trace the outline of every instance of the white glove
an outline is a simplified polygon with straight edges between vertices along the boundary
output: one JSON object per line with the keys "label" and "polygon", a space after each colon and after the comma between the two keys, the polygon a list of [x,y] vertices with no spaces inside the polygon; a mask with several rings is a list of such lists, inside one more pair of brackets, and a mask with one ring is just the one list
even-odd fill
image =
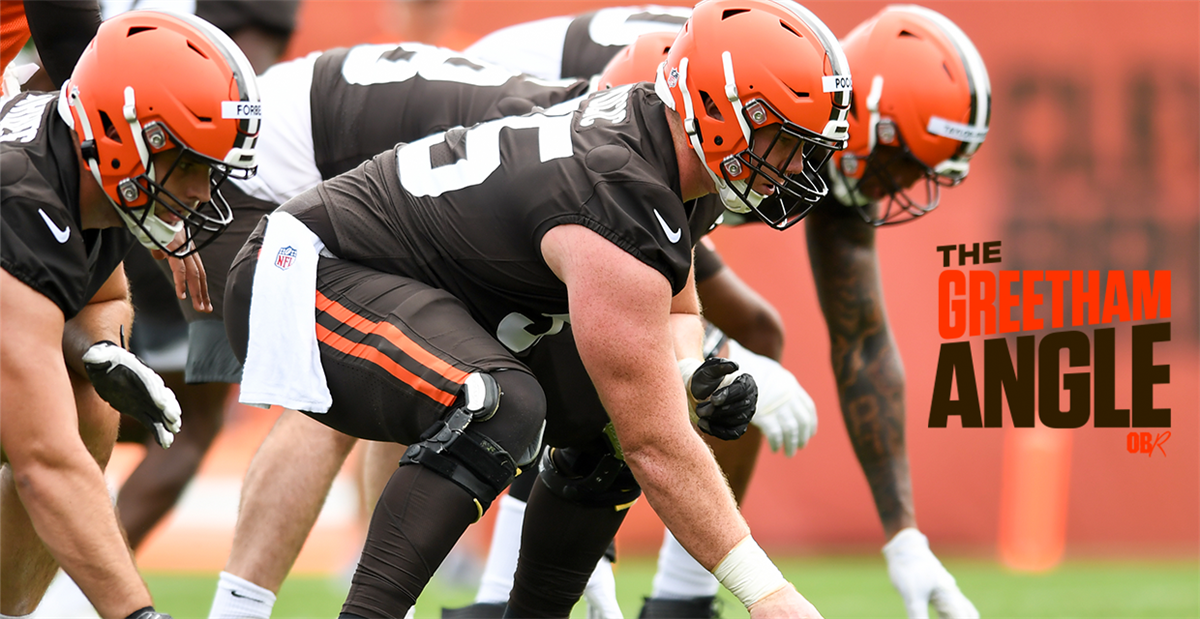
{"label": "white glove", "polygon": [[909,619],[928,619],[931,603],[940,619],[978,619],[980,614],[971,602],[959,589],[954,578],[943,566],[930,550],[927,538],[915,528],[904,528],[882,550],[887,561],[889,575],[894,586],[903,598]]}
{"label": "white glove", "polygon": [[772,451],[778,452],[782,446],[786,456],[791,457],[799,449],[804,447],[817,430],[818,420],[814,402],[791,372],[772,359],[749,351],[733,340],[729,340],[729,359],[735,361],[744,372],[753,376],[758,387],[757,409],[750,422],[763,431]]}
{"label": "white glove", "polygon": [[180,407],[172,391],[166,387],[161,377],[130,352],[110,341],[102,341],[91,346],[82,357],[87,373],[98,395],[121,413],[132,416],[154,432],[156,440],[164,449],[169,448],[173,441],[173,435],[181,429],[181,414]]}

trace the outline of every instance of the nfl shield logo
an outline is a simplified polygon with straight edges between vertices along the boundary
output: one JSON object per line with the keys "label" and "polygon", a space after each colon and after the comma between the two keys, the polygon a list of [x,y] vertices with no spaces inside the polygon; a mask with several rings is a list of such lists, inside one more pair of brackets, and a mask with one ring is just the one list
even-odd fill
{"label": "nfl shield logo", "polygon": [[275,266],[282,270],[287,270],[293,263],[297,254],[296,249],[290,246],[287,246],[280,249],[275,259]]}

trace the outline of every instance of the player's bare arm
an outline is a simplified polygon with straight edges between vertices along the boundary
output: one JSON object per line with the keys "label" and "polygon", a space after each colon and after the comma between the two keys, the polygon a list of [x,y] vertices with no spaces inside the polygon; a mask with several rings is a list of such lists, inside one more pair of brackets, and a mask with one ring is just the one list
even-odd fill
{"label": "player's bare arm", "polygon": [[86,351],[95,343],[105,340],[120,344],[129,338],[132,326],[133,310],[128,290],[128,284],[123,268],[117,268],[83,309],[74,317],[64,323],[62,342],[62,353],[70,369],[82,377],[87,377],[82,358]]}
{"label": "player's bare arm", "polygon": [[806,225],[809,253],[819,300],[829,330],[832,362],[843,416],[858,459],[868,480],[887,538],[906,527],[916,526],[905,442],[904,372],[901,359],[887,323],[874,240],[876,230],[848,209],[843,212],[832,212],[826,209],[812,213]]}
{"label": "player's bare arm", "polygon": [[669,318],[676,358],[680,359],[689,358],[699,358],[703,356],[702,344],[704,329],[700,313],[700,303],[697,295],[694,265],[688,277],[688,281],[683,289],[671,299],[670,318]]}
{"label": "player's bare arm", "polygon": [[[43,544],[88,595],[102,617],[123,617],[151,603],[149,593],[137,572],[116,521],[101,470],[80,435],[81,418],[72,395],[72,383],[63,360],[64,316],[54,303],[6,272],[0,272],[0,304],[5,319],[0,324],[0,381],[5,385],[0,402],[0,438],[6,463],[3,480],[3,524],[8,531],[31,528],[38,537],[29,536],[35,544]],[[0,613],[21,616],[34,610],[18,594],[30,558],[18,541],[2,548],[5,589]],[[115,411],[92,412],[111,415],[115,433]],[[21,414],[36,409],[39,415]]]}
{"label": "player's bare arm", "polygon": [[[544,236],[541,249],[548,264],[567,285],[572,309],[572,323],[579,353],[611,418],[626,459],[652,507],[702,565],[722,576],[721,566],[739,562],[741,549],[758,549],[713,458],[688,422],[685,395],[678,387],[669,317],[672,304],[669,286],[660,274],[593,232],[580,226],[558,226]],[[750,606],[752,617],[816,617],[820,614],[779,575],[780,584]]]}
{"label": "player's bare arm", "polygon": [[[546,234],[541,247],[548,264],[568,286],[573,327],[579,352],[612,419],[625,456],[652,505],[685,546],[696,549],[700,562],[711,569],[748,531],[713,460],[688,422],[687,408],[675,363],[669,320],[671,297],[668,283],[661,275],[590,230],[579,226],[558,226]],[[695,510],[697,497],[705,497],[708,509]]]}

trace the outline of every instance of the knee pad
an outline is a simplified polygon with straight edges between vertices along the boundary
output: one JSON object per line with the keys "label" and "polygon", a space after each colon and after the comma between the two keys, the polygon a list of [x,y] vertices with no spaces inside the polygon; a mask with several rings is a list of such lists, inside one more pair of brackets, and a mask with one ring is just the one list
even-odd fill
{"label": "knee pad", "polygon": [[495,414],[501,394],[494,380],[486,374],[474,373],[467,378],[459,406],[423,434],[420,441],[409,446],[399,463],[400,466],[416,464],[426,467],[462,487],[474,500],[481,516],[517,474],[518,461],[491,438],[469,428],[471,422],[486,420]]}
{"label": "knee pad", "polygon": [[640,496],[641,489],[627,465],[613,453],[596,453],[572,448],[562,449],[548,448],[543,453],[540,466],[539,480],[553,493],[563,499],[590,507],[610,507],[618,511],[629,508]]}

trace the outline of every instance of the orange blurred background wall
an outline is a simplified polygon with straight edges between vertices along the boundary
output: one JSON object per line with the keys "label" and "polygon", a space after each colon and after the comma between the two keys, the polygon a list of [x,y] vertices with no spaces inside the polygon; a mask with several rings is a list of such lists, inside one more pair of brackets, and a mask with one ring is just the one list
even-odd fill
{"label": "orange blurred background wall", "polygon": [[[1170,364],[1170,383],[1154,387],[1154,405],[1172,409],[1171,438],[1153,457],[1126,451],[1127,429],[1050,430],[1062,438],[1066,546],[1076,554],[1170,554],[1200,557],[1200,354],[1197,286],[1200,276],[1200,4],[1193,2],[1004,2],[927,2],[957,23],[974,40],[988,66],[993,90],[991,130],[965,184],[943,194],[942,208],[917,223],[879,230],[878,243],[889,316],[907,371],[908,440],[919,524],[939,548],[986,554],[994,552],[1005,499],[1004,452],[1021,441],[1012,427],[964,429],[955,418],[942,430],[927,427],[941,340],[937,331],[937,279],[942,267],[939,245],[1002,241],[1000,269],[1171,270],[1172,278],[1171,341],[1155,345],[1154,362]],[[789,334],[784,362],[814,397],[820,413],[820,430],[809,446],[791,460],[765,451],[743,510],[761,544],[780,551],[877,550],[884,540],[865,479],[852,452],[837,404],[825,325],[817,305],[802,231],[782,233],[752,226],[714,233],[728,265],[781,310]],[[369,41],[417,40],[461,48],[495,28],[542,17],[583,12],[613,2],[305,0],[289,55]],[[661,525],[643,500],[635,507],[620,536],[624,552],[655,552],[661,539]],[[884,6],[881,2],[808,2],[808,6],[840,36]],[[1129,325],[1117,325],[1117,406],[1129,407]]]}
{"label": "orange blurred background wall", "polygon": [[[1127,453],[1125,429],[1055,430],[1070,433],[1066,542],[1075,551],[1197,554],[1200,547],[1200,423],[1200,346],[1197,342],[1197,289],[1200,249],[1200,47],[1197,36],[1200,4],[1188,2],[928,2],[928,6],[950,17],[974,40],[987,64],[993,87],[991,131],[964,185],[944,194],[942,209],[915,224],[880,230],[878,241],[889,316],[906,365],[909,449],[920,527],[941,545],[989,552],[995,543],[1001,510],[1002,452],[1010,429],[927,428],[938,349],[936,285],[942,262],[937,245],[1002,241],[1002,269],[1172,270],[1172,337],[1155,348],[1155,362],[1171,364],[1171,384],[1155,387],[1155,406],[1172,408],[1172,433],[1163,456]],[[760,540],[774,547],[793,550],[880,545],[882,534],[865,480],[852,453],[837,403],[824,323],[816,302],[802,233],[754,229],[719,230],[714,236],[729,265],[781,310],[789,333],[784,364],[798,376],[819,405],[821,429],[808,448],[792,459],[765,452],[743,510]],[[515,23],[622,3],[464,0],[390,2],[306,0],[289,55],[366,41],[419,40],[460,48],[492,30]],[[840,36],[885,5],[878,2],[806,2]],[[647,506],[639,505],[621,534],[629,550],[656,550],[661,526]],[[1118,330],[1117,405],[1129,406],[1128,326]]]}

